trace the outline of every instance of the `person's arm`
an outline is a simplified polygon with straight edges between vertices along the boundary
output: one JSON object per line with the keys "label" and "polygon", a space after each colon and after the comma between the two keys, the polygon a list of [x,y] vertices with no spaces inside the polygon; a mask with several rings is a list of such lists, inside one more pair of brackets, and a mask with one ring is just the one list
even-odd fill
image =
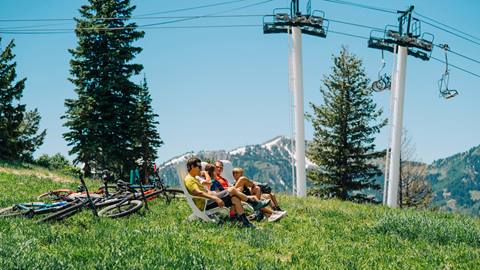
{"label": "person's arm", "polygon": [[192,195],[195,196],[206,198],[216,202],[217,203],[219,207],[224,207],[224,202],[219,198],[213,195],[206,192],[201,191],[201,190],[197,188],[199,187],[195,187],[192,191]]}
{"label": "person's arm", "polygon": [[200,182],[202,185],[211,185],[211,181],[205,178],[204,177],[205,174],[196,177]]}

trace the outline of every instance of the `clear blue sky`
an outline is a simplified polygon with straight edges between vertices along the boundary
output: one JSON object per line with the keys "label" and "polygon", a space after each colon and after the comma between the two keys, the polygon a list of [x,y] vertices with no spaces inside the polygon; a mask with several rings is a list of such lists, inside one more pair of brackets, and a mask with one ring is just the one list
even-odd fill
{"label": "clear blue sky", "polygon": [[[160,162],[187,151],[224,149],[228,150],[242,145],[260,143],[278,135],[290,135],[289,108],[287,34],[263,35],[261,27],[243,28],[171,29],[148,29],[144,39],[135,44],[144,48],[135,61],[144,65],[153,100],[153,105],[160,121],[159,129],[165,144],[158,152]],[[480,112],[480,79],[452,68],[450,86],[460,90],[460,95],[448,101],[439,98],[437,83],[444,68],[443,64],[433,60],[427,62],[409,57],[408,62],[404,123],[413,139],[420,159],[427,162],[466,150],[480,144],[480,127],[478,119]],[[23,100],[30,109],[38,108],[42,116],[42,128],[47,128],[47,136],[44,144],[36,153],[68,153],[68,148],[62,136],[65,131],[61,117],[65,112],[64,99],[74,97],[73,86],[68,80],[70,55],[67,50],[76,46],[76,37],[73,33],[38,35],[1,34],[3,47],[12,37],[16,40],[17,69],[19,76],[28,78]],[[330,72],[332,54],[337,54],[343,44],[364,61],[367,72],[374,78],[380,65],[380,51],[367,48],[365,40],[330,33],[326,39],[304,36],[303,45],[305,103],[321,103],[320,88],[322,76]],[[411,4],[415,5],[415,11],[460,29],[479,38],[478,17],[480,2],[475,0],[447,1],[424,0],[358,1],[350,0],[358,3],[392,9],[405,9]],[[1,0],[0,19],[71,18],[78,15],[78,8],[87,1],[37,0]],[[382,28],[387,24],[397,24],[396,15],[318,0],[312,0],[312,8],[323,10],[327,18],[358,23]],[[216,3],[223,0],[179,0],[171,1],[143,0],[133,2],[137,7],[135,15]],[[480,46],[458,38],[424,24],[422,30],[435,34],[435,43],[449,43],[451,49],[480,60]],[[205,18],[172,24],[176,26],[246,24],[261,24],[261,17],[241,18]],[[205,15],[261,1],[247,0],[240,3],[182,12],[157,15],[164,16]],[[288,0],[279,0],[227,14],[271,14],[273,7],[288,7]],[[73,22],[0,22],[0,28],[46,25],[45,28],[73,28]],[[370,30],[331,22],[330,29],[365,36],[369,35]],[[452,55],[451,62],[479,74],[480,65]],[[375,101],[388,113],[390,92],[375,93]],[[376,140],[378,149],[387,147],[388,129],[384,128]],[[392,55],[386,52],[387,72],[391,71]],[[139,24],[161,22],[166,19],[136,20]],[[307,139],[311,139],[313,133],[310,123],[306,122]],[[436,48],[432,54],[443,59],[443,52]],[[303,11],[307,1],[301,1]]]}

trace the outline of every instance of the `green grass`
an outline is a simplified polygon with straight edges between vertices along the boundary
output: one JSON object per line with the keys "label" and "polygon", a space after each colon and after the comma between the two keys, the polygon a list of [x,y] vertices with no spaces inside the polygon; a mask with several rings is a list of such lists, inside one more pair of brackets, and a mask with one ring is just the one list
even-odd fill
{"label": "green grass", "polygon": [[[150,209],[126,218],[114,220],[94,218],[90,212],[84,212],[62,222],[51,224],[36,224],[34,219],[0,219],[0,269],[206,269],[480,269],[480,223],[477,219],[446,213],[392,210],[380,206],[362,205],[334,200],[302,199],[282,195],[279,200],[289,212],[288,216],[276,223],[256,223],[262,230],[248,230],[229,225],[219,225],[185,221],[190,209],[184,201],[179,200],[169,205],[160,200],[151,201]],[[34,177],[0,173],[0,208],[14,203],[32,201],[39,193],[61,187],[76,188],[77,183],[60,183]]]}

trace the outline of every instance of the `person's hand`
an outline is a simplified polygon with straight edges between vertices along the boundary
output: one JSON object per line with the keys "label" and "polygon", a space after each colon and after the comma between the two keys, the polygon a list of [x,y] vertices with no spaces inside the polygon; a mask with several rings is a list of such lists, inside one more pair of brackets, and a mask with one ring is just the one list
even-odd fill
{"label": "person's hand", "polygon": [[224,207],[225,205],[225,203],[220,198],[216,198],[215,202],[217,203],[219,207]]}

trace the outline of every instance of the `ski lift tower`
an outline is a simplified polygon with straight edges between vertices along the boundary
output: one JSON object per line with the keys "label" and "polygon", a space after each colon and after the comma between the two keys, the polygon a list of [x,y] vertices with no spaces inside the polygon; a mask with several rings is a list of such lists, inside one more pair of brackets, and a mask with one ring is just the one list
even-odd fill
{"label": "ski lift tower", "polygon": [[[406,11],[397,11],[400,15],[398,19],[399,24],[397,29],[395,26],[386,26],[384,32],[376,30],[372,31],[367,47],[371,48],[389,51],[397,55],[394,69],[392,73],[393,80],[391,101],[393,107],[391,123],[391,136],[390,147],[387,148],[387,159],[390,164],[386,164],[385,171],[387,175],[385,179],[384,199],[384,203],[390,207],[394,208],[398,207],[398,200],[400,180],[400,157],[403,115],[407,56],[408,55],[427,61],[429,60],[433,47],[433,35],[428,33],[421,33],[421,25],[419,20],[412,17],[414,6],[410,6]],[[381,32],[380,36],[374,34]]]}
{"label": "ski lift tower", "polygon": [[302,64],[302,41],[301,36],[302,32],[305,34],[326,38],[325,18],[323,11],[315,11],[311,12],[311,2],[309,1],[307,5],[307,14],[302,14],[299,10],[299,0],[291,0],[290,9],[286,8],[282,8],[274,9],[273,15],[264,16],[263,23],[263,30],[264,34],[277,33],[287,33],[292,35],[293,44],[290,52],[292,60],[291,62],[290,75],[293,80],[294,110],[295,134],[295,148],[296,188],[297,196],[303,197],[306,196],[306,177],[305,154],[304,117],[303,71]]}

